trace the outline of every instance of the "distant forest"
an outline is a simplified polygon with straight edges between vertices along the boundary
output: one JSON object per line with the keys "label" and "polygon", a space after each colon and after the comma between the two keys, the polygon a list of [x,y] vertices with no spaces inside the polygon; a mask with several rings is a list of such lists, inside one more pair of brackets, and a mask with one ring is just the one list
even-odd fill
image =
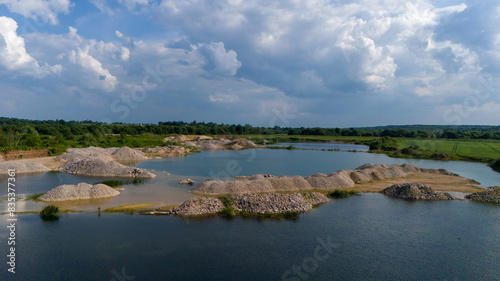
{"label": "distant forest", "polygon": [[460,126],[426,125],[390,126],[355,128],[310,128],[274,127],[270,128],[247,125],[230,124],[218,124],[211,122],[189,122],[178,121],[158,122],[158,124],[136,124],[114,123],[110,124],[90,121],[75,121],[53,120],[42,121],[0,117],[0,148],[4,150],[18,148],[30,148],[67,147],[71,144],[76,143],[82,146],[89,145],[98,140],[108,137],[109,141],[113,141],[108,136],[121,136],[122,143],[127,136],[180,134],[203,135],[297,135],[348,136],[382,137],[386,136],[391,137],[417,138],[428,139],[432,138],[443,139],[500,139],[500,126]]}

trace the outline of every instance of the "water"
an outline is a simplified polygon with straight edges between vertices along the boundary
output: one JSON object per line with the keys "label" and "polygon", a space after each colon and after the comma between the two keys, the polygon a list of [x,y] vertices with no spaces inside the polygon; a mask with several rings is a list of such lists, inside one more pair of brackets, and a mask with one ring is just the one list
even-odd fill
{"label": "water", "polygon": [[[35,215],[21,215],[16,237],[20,243],[17,249],[18,259],[16,279],[6,274],[3,261],[0,280],[113,280],[112,269],[121,274],[122,270],[129,276],[135,276],[135,280],[281,280],[284,273],[300,266],[302,274],[312,280],[497,280],[500,275],[500,208],[490,205],[464,201],[438,202],[414,202],[389,198],[379,194],[364,194],[352,198],[333,201],[302,215],[296,220],[262,220],[237,218],[230,220],[217,217],[186,220],[178,217],[113,214],[66,214],[57,222],[43,222]],[[5,218],[0,217],[0,237],[6,237]],[[318,240],[329,241],[333,244],[327,253]],[[0,248],[2,255],[6,252],[6,242],[3,238]],[[303,280],[293,272],[286,280]],[[319,248],[315,258],[315,250]]]}
{"label": "water", "polygon": [[[16,232],[17,275],[6,274],[7,240],[7,216],[0,217],[0,280],[212,280],[478,280],[497,280],[500,275],[500,206],[465,201],[417,202],[396,199],[377,194],[363,194],[348,199],[334,200],[300,216],[295,220],[259,220],[251,218],[236,218],[229,220],[217,217],[187,219],[169,216],[146,216],[104,213],[99,217],[96,212],[97,205],[76,206],[76,209],[91,210],[95,213],[62,214],[60,221],[44,222],[35,214],[19,215]],[[179,180],[189,177],[199,182],[208,178],[265,173],[277,175],[309,175],[319,172],[328,173],[342,169],[353,169],[365,163],[403,164],[408,163],[427,168],[442,168],[482,182],[484,186],[499,185],[500,175],[482,163],[432,161],[428,160],[393,159],[381,154],[303,150],[252,149],[241,151],[211,151],[183,157],[141,162],[138,167],[156,170],[157,178],[146,180],[143,185],[125,185],[121,194],[99,205],[104,208],[130,203],[157,202],[161,205],[173,204],[191,197],[187,190],[193,187],[176,184]],[[32,194],[46,191],[61,184],[75,184],[82,181],[92,183],[112,178],[95,178],[56,173],[16,176],[18,194]],[[22,201],[16,206],[22,210],[39,210],[44,204]],[[322,250],[320,241],[332,242],[330,253]],[[6,186],[6,177],[1,177],[0,186]],[[166,171],[173,174],[168,176],[158,171]],[[5,199],[0,205],[6,209]],[[122,273],[131,279],[125,279]]]}
{"label": "water", "polygon": [[315,143],[291,142],[287,143],[278,143],[271,145],[267,145],[270,146],[287,147],[292,146],[296,148],[306,149],[323,150],[329,150],[327,149],[346,151],[369,151],[369,146],[363,145],[348,144],[338,143],[325,143],[321,142]]}
{"label": "water", "polygon": [[186,157],[180,157],[146,161],[136,165],[141,168],[165,171],[173,174],[189,176],[196,175],[205,179],[214,178],[229,179],[234,176],[243,175],[249,176],[255,174],[290,175],[308,176],[317,173],[329,173],[344,169],[354,169],[366,163],[395,164],[409,163],[422,168],[444,169],[478,181],[484,187],[500,185],[500,173],[494,171],[485,164],[461,161],[445,161],[391,158],[383,154],[337,151],[254,149],[240,151],[224,150],[204,152]]}

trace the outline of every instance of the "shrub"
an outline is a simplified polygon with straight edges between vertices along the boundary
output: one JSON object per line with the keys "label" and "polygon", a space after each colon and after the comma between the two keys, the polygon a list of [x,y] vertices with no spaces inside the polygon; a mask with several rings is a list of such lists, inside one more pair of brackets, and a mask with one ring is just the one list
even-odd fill
{"label": "shrub", "polygon": [[231,218],[238,214],[238,212],[234,207],[234,202],[228,198],[224,196],[220,197],[219,198],[224,206],[224,209],[222,210],[218,213],[219,215],[224,217]]}
{"label": "shrub", "polygon": [[104,181],[96,183],[97,184],[104,184],[114,188],[117,187],[121,186],[125,183],[121,180],[107,180],[109,181]]}
{"label": "shrub", "polygon": [[41,219],[45,221],[51,221],[58,220],[59,218],[58,214],[59,212],[59,208],[55,206],[51,205],[47,205],[49,206],[44,207],[40,214]]}
{"label": "shrub", "polygon": [[491,166],[493,169],[499,172],[500,172],[500,159],[497,159]]}
{"label": "shrub", "polygon": [[355,191],[341,190],[337,189],[327,195],[332,198],[347,198],[351,196],[356,195],[359,193]]}

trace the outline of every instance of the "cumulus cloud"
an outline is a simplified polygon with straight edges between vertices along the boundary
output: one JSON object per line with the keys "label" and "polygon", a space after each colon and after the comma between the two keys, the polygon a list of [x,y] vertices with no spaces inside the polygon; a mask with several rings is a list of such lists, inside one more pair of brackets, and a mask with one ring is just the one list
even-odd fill
{"label": "cumulus cloud", "polygon": [[[242,65],[242,75],[261,83],[278,87],[291,95],[303,96],[304,92],[298,92],[294,82],[303,78],[303,73],[314,69],[324,86],[335,92],[341,91],[352,92],[361,89],[384,90],[392,90],[393,81],[398,78],[399,58],[391,51],[400,49],[405,53],[411,52],[413,41],[432,36],[432,28],[438,24],[441,18],[453,13],[463,12],[467,8],[465,4],[437,8],[428,0],[398,1],[392,0],[376,1],[362,0],[345,3],[322,0],[302,2],[276,1],[254,1],[250,2],[234,1],[203,4],[197,1],[178,1],[162,0],[159,11],[163,16],[161,20],[171,28],[179,30],[191,39],[202,43],[209,38],[223,42],[238,54],[239,61]],[[346,87],[346,81],[351,81],[351,86]],[[232,60],[233,66],[237,66],[236,60]],[[415,74],[424,69],[415,69]],[[189,20],[196,17],[195,23]]]}
{"label": "cumulus cloud", "polygon": [[43,1],[37,0],[0,0],[0,4],[5,4],[11,12],[17,13],[22,15],[28,18],[38,19],[38,20],[50,22],[52,24],[57,24],[58,20],[57,15],[60,13],[68,14],[71,6],[72,6],[71,1],[67,0],[47,0]]}
{"label": "cumulus cloud", "polygon": [[148,5],[150,1],[148,0],[118,0],[121,4],[125,5],[128,9],[132,10],[136,8],[136,6],[147,5]]}
{"label": "cumulus cloud", "polygon": [[[67,34],[45,32],[18,32],[24,35],[0,35],[0,42],[0,64],[14,76],[20,73],[30,73],[34,76],[50,72],[47,64],[58,65],[64,70],[56,80],[45,74],[46,80],[40,81],[48,90],[28,89],[32,96],[65,93],[74,104],[89,109],[117,101],[130,110],[129,121],[143,120],[158,121],[159,114],[166,119],[191,119],[227,122],[227,116],[231,116],[231,122],[249,123],[267,126],[280,115],[292,114],[297,118],[290,122],[276,125],[346,126],[401,122],[447,123],[441,116],[444,105],[459,103],[477,89],[477,73],[490,73],[500,77],[499,32],[494,27],[499,24],[497,2],[490,0],[479,2],[464,0],[464,4],[423,0],[283,1],[245,1],[235,0],[206,2],[194,0],[176,1],[121,0],[107,1],[90,0],[98,9],[118,23],[145,25],[152,19],[165,28],[165,36],[158,36],[158,30],[152,35],[146,29],[139,34],[133,29],[93,39],[87,29],[83,37],[72,27]],[[132,100],[129,95],[138,88],[146,93],[141,105],[125,103]],[[474,114],[493,111],[497,106],[479,106]],[[112,113],[108,118],[114,121],[123,115]],[[384,117],[371,118],[378,111],[384,111]],[[19,108],[27,105],[18,99],[14,105]]]}
{"label": "cumulus cloud", "polygon": [[13,19],[5,17],[0,17],[0,65],[1,65],[9,70],[18,71],[23,74],[34,76],[40,78],[49,74],[56,74],[62,72],[62,65],[57,65],[51,66],[47,64],[40,66],[38,62],[26,51],[24,39],[17,34],[17,23]]}
{"label": "cumulus cloud", "polygon": [[201,45],[201,48],[204,52],[209,62],[209,69],[214,73],[219,75],[228,76],[232,76],[236,75],[237,71],[241,66],[241,62],[238,61],[236,52],[233,50],[226,51],[225,47],[223,42],[210,42],[209,44],[205,44]]}
{"label": "cumulus cloud", "polygon": [[82,50],[79,47],[77,51],[72,50],[70,57],[70,61],[81,66],[86,72],[88,77],[84,83],[89,83],[89,88],[98,88],[108,92],[114,91],[117,84],[117,78],[110,74],[109,70],[105,69],[100,62],[89,54],[89,47],[87,47]]}

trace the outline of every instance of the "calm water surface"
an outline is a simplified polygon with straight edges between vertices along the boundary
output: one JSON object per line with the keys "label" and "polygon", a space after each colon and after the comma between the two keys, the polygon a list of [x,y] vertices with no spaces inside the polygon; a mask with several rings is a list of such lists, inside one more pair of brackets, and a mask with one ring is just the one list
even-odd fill
{"label": "calm water surface", "polygon": [[[500,208],[491,205],[460,201],[442,202],[414,202],[394,199],[378,194],[365,194],[348,199],[337,200],[321,206],[295,220],[262,220],[237,218],[228,220],[217,217],[187,220],[176,217],[161,217],[118,214],[66,214],[57,222],[43,222],[35,215],[21,215],[17,232],[19,258],[15,277],[7,275],[2,262],[1,280],[112,280],[114,270],[120,274],[123,268],[127,276],[135,276],[135,280],[304,280],[306,276],[310,280],[497,280],[500,275]],[[6,237],[5,217],[1,217],[0,237]],[[332,242],[328,252],[324,251],[319,240]],[[299,268],[304,279],[293,273],[293,268]],[[0,250],[6,252],[6,241],[2,238]],[[315,259],[315,249],[319,247],[320,260]],[[291,271],[287,278],[281,279],[287,270]]]}
{"label": "calm water surface", "polygon": [[482,163],[459,161],[445,161],[410,159],[391,158],[383,154],[357,152],[335,151],[299,150],[250,149],[250,150],[235,151],[229,150],[210,151],[188,156],[146,161],[137,165],[138,167],[163,171],[167,171],[173,174],[189,176],[196,175],[200,177],[228,179],[238,175],[268,174],[277,175],[297,175],[306,176],[318,173],[331,173],[343,169],[354,169],[366,163],[395,164],[409,163],[423,168],[444,169],[479,181],[483,187],[500,185],[500,173],[494,171],[489,167]]}
{"label": "calm water surface", "polygon": [[305,142],[284,142],[282,143],[278,143],[268,146],[274,146],[285,147],[292,146],[296,148],[309,149],[322,150],[326,150],[331,149],[345,151],[369,151],[369,146],[363,145],[348,144],[340,143],[327,143],[319,142],[315,143]]}

